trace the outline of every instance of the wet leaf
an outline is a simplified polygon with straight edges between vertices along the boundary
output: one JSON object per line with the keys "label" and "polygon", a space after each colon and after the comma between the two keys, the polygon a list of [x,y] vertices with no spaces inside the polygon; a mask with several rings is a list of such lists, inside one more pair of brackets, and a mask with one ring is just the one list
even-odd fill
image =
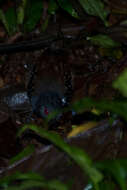
{"label": "wet leaf", "polygon": [[123,95],[123,96],[127,97],[127,70],[123,72],[118,78],[118,79],[113,82],[113,87],[119,90]]}
{"label": "wet leaf", "polygon": [[91,15],[98,16],[102,19],[105,24],[106,25],[107,25],[107,21],[106,20],[108,13],[104,8],[104,5],[102,1],[100,0],[79,0],[79,1],[83,8],[87,13]]}
{"label": "wet leaf", "polygon": [[99,35],[94,36],[90,37],[87,37],[87,40],[90,40],[94,45],[98,45],[105,48],[112,48],[120,46],[120,43],[116,42],[109,37],[110,36],[104,35],[99,34]]}

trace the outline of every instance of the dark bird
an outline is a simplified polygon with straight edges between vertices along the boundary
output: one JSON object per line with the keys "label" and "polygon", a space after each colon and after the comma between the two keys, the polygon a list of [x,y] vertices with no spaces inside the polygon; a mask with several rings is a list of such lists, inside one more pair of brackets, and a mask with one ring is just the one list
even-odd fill
{"label": "dark bird", "polygon": [[33,69],[28,86],[28,96],[29,96],[32,107],[34,113],[40,117],[46,118],[45,117],[49,114],[53,112],[53,111],[60,110],[66,106],[67,106],[71,98],[70,98],[72,94],[72,87],[71,82],[72,84],[71,78],[71,74],[67,68],[65,71],[65,58],[63,54],[62,56],[59,54],[55,55],[51,55],[48,51],[42,55],[40,59],[40,63],[36,63],[33,67]]}
{"label": "dark bird", "polygon": [[32,108],[34,113],[40,117],[40,116],[44,118],[45,117],[50,113],[56,110],[59,110],[66,105],[66,101],[64,85],[63,85],[62,81],[60,81],[57,75],[53,75],[52,72],[49,71],[48,73],[43,73],[41,77],[41,79],[38,75],[37,78],[33,85],[33,89],[34,88],[31,94],[30,93],[30,97]]}

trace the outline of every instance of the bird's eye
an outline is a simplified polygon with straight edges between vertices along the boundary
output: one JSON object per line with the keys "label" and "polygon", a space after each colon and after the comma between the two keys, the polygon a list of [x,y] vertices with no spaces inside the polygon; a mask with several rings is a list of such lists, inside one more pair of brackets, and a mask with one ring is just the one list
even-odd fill
{"label": "bird's eye", "polygon": [[63,106],[65,106],[67,102],[66,103],[66,98],[62,98],[61,101]]}
{"label": "bird's eye", "polygon": [[44,107],[44,114],[47,115],[49,114],[47,107]]}
{"label": "bird's eye", "polygon": [[65,98],[62,98],[62,102],[65,103],[66,103],[66,102]]}

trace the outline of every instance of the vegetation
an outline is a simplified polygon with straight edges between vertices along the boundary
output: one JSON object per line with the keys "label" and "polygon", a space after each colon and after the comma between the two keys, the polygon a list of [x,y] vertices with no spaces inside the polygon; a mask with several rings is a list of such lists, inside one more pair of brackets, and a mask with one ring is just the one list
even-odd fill
{"label": "vegetation", "polygon": [[[31,129],[42,137],[47,139],[60,149],[69,155],[81,168],[83,173],[88,175],[89,179],[88,183],[84,190],[92,189],[90,190],[114,190],[117,186],[122,190],[126,190],[127,188],[126,182],[127,176],[127,160],[125,159],[101,161],[102,162],[93,162],[91,158],[81,149],[74,146],[69,145],[58,135],[52,132],[46,131],[46,130],[34,125],[25,125],[20,131],[18,135],[20,135],[27,129]],[[36,1],[34,0],[21,0],[15,9],[14,5],[6,10],[0,9],[0,19],[6,29],[8,36],[11,36],[18,32],[26,33],[34,30],[37,25],[40,21],[42,16],[42,12],[44,11],[46,2],[41,0]],[[101,0],[81,0],[77,1],[61,0],[49,0],[48,11],[48,15],[43,23],[41,27],[43,32],[46,28],[50,19],[50,16],[55,15],[56,11],[62,9],[71,15],[75,19],[80,20],[81,10],[85,13],[98,17],[103,23],[105,27],[108,27],[109,25],[107,18],[109,11],[105,9],[104,2]],[[85,98],[78,101],[71,105],[72,109],[77,113],[81,113],[85,111],[94,107],[96,109],[103,112],[110,112],[112,117],[115,115],[121,118],[127,122],[127,99],[126,101],[127,93],[127,70],[112,84],[114,88],[119,90],[124,99],[120,101],[116,100],[112,101],[108,100],[100,101],[96,101],[90,98]],[[17,171],[15,174],[1,178],[0,181],[1,188],[5,190],[22,190],[29,189],[37,187],[46,189],[67,190],[71,189],[71,184],[64,184],[56,179],[47,181],[43,176],[36,173],[31,172],[23,174]],[[87,40],[91,42],[92,44],[100,47],[113,49],[114,48],[123,46],[120,42],[117,42],[112,39],[106,34],[104,35],[100,33],[96,35],[91,36],[87,35]],[[30,154],[34,151],[34,147],[28,147],[14,158],[9,161],[11,165],[25,156]],[[79,10],[75,7],[76,3],[80,5],[82,9]],[[0,1],[1,5],[4,1]],[[16,184],[15,186],[14,181]]]}

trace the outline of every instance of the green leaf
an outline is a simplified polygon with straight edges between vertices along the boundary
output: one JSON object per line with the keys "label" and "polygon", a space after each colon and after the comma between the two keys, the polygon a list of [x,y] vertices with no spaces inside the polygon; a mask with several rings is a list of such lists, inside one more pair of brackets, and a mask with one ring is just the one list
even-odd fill
{"label": "green leaf", "polygon": [[78,18],[78,15],[74,8],[72,7],[71,3],[67,0],[57,0],[61,8],[68,12],[70,15],[76,18]]}
{"label": "green leaf", "polygon": [[[64,184],[57,180],[48,180],[44,179],[44,177],[36,173],[32,172],[24,173],[17,172],[9,176],[6,176],[0,179],[0,186],[5,187],[6,187],[6,190],[24,190],[29,189],[35,187],[41,187],[51,190],[49,189],[54,190],[52,189],[57,190],[69,190],[68,186]],[[17,180],[22,180],[22,184],[21,182],[20,185],[16,186],[18,185],[11,186],[12,181],[13,182]]]}
{"label": "green leaf", "polygon": [[12,164],[20,160],[26,156],[28,156],[34,152],[34,145],[30,145],[28,146],[21,152],[14,157],[12,159],[11,157],[10,164]]}
{"label": "green leaf", "polygon": [[27,0],[22,0],[22,1],[21,5],[17,8],[17,24],[18,24],[22,25],[24,20],[25,13],[26,3],[27,5]]}
{"label": "green leaf", "polygon": [[126,100],[122,101],[108,101],[104,100],[96,101],[90,98],[84,98],[76,102],[72,105],[72,110],[73,110],[78,113],[81,113],[85,111],[94,107],[102,111],[110,111],[114,113],[115,113],[123,118],[127,121],[127,102]]}
{"label": "green leaf", "polygon": [[79,1],[83,8],[86,12],[87,13],[94,16],[98,16],[104,21],[105,25],[107,25],[107,21],[106,20],[108,13],[104,8],[104,5],[102,1],[100,0],[79,0]]}
{"label": "green leaf", "polygon": [[89,37],[87,37],[87,40],[90,40],[94,45],[98,45],[104,48],[112,48],[120,46],[120,43],[116,42],[109,37],[110,36],[100,34],[95,36]]}
{"label": "green leaf", "polygon": [[94,167],[91,160],[88,156],[82,149],[72,146],[68,145],[60,136],[52,132],[47,131],[41,128],[34,125],[25,125],[21,130],[19,133],[20,136],[26,129],[30,129],[34,131],[40,135],[40,136],[49,140],[54,144],[60,148],[64,151],[77,162],[82,169],[83,169],[84,173],[87,173],[90,178],[94,184],[96,184],[101,181],[103,177],[101,173],[97,170]]}
{"label": "green leaf", "polygon": [[57,4],[54,0],[50,0],[49,3],[48,10],[49,14],[53,14],[53,16],[58,8],[58,5]]}
{"label": "green leaf", "polygon": [[113,87],[119,90],[123,95],[123,96],[127,97],[127,70],[125,70],[118,78],[118,79],[113,82]]}
{"label": "green leaf", "polygon": [[10,175],[0,178],[0,186],[7,186],[11,183],[16,180],[43,180],[44,179],[42,175],[41,177],[39,174],[33,172],[23,173],[16,171],[16,172]]}
{"label": "green leaf", "polygon": [[0,9],[0,19],[4,25],[4,26],[6,29],[9,35],[10,35],[16,32],[17,29],[16,16],[14,8],[8,8],[8,9],[5,14],[2,9],[1,11]]}
{"label": "green leaf", "polygon": [[17,25],[16,16],[15,9],[13,8],[8,8],[8,9],[5,14],[6,21],[8,25],[9,34],[11,35],[17,31]]}
{"label": "green leaf", "polygon": [[104,180],[106,181],[102,181],[99,185],[100,190],[115,190],[116,185],[115,187],[115,183],[112,182],[114,181],[108,180]]}
{"label": "green leaf", "polygon": [[2,9],[0,9],[0,19],[8,33],[9,34],[10,34],[8,22],[7,21],[4,13]]}
{"label": "green leaf", "polygon": [[40,19],[42,14],[43,8],[43,4],[41,0],[36,0],[38,1],[32,0],[30,0],[28,4],[29,4],[28,6],[25,15],[26,13],[26,18],[27,18],[24,24],[24,27],[25,31],[29,32],[33,30]]}
{"label": "green leaf", "polygon": [[43,188],[49,190],[69,190],[68,186],[64,184],[57,180],[53,180],[47,181],[48,180],[41,181],[33,180],[29,180],[24,182],[19,186],[20,185],[16,186],[10,186],[7,188],[5,189],[8,190],[24,190],[33,189],[40,188],[38,189]]}
{"label": "green leaf", "polygon": [[121,189],[122,190],[126,190],[127,188],[126,180],[127,174],[127,160],[123,159],[124,160],[120,159],[122,160],[109,160],[96,163],[96,167],[101,170],[108,174],[109,177],[109,175],[111,176],[115,179],[115,183],[116,181],[119,185]]}

